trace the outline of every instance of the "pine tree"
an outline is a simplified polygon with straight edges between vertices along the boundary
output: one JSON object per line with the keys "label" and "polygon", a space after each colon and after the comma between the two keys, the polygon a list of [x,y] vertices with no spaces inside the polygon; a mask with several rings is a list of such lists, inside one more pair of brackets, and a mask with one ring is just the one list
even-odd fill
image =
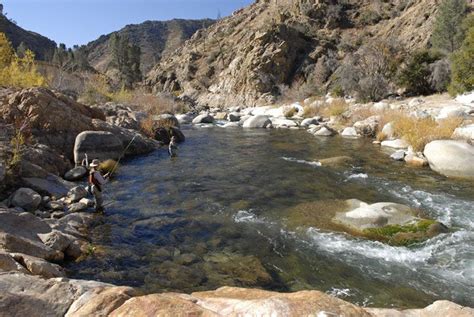
{"label": "pine tree", "polygon": [[460,47],[463,39],[462,21],[466,13],[467,7],[466,0],[443,0],[439,7],[439,8],[431,40],[433,47],[446,52],[451,53]]}
{"label": "pine tree", "polygon": [[467,32],[466,37],[461,48],[453,54],[452,59],[452,82],[450,86],[450,93],[455,94],[462,93],[474,90],[474,27],[471,27]]}
{"label": "pine tree", "polygon": [[141,80],[142,76],[140,68],[141,49],[136,45],[130,45],[128,38],[125,36],[121,36],[117,34],[113,34],[108,42],[112,53],[112,59],[109,66],[118,70],[120,77],[120,83],[127,89],[132,88],[133,84]]}

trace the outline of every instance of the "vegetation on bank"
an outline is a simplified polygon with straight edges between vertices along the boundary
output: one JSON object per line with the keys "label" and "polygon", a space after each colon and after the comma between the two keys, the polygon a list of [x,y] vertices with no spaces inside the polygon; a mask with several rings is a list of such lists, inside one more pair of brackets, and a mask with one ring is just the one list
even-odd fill
{"label": "vegetation on bank", "polygon": [[33,87],[44,86],[46,85],[46,81],[44,77],[38,73],[34,59],[34,54],[31,50],[26,50],[21,58],[16,54],[11,44],[4,33],[0,33],[0,86],[25,87]]}

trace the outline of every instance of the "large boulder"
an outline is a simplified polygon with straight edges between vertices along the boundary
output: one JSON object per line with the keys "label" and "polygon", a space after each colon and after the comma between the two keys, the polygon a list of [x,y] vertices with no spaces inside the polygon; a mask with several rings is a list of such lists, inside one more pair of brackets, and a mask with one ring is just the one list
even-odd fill
{"label": "large boulder", "polygon": [[353,127],[356,129],[357,133],[363,136],[370,137],[375,137],[378,131],[378,127],[380,118],[379,116],[372,116],[364,120],[354,123]]}
{"label": "large boulder", "polygon": [[462,118],[467,116],[468,112],[471,108],[466,106],[460,105],[450,105],[442,108],[436,118],[437,120],[441,120],[449,118],[457,117]]}
{"label": "large boulder", "polygon": [[87,292],[100,288],[112,288],[113,285],[97,282],[89,281],[71,280],[63,278],[58,278],[44,279],[37,276],[27,275],[18,273],[0,274],[0,311],[2,316],[65,316],[71,307],[78,307],[73,304],[81,298]]}
{"label": "large boulder", "polygon": [[59,261],[63,259],[64,255],[61,251],[52,249],[52,248],[44,244],[42,240],[39,237],[40,234],[47,234],[52,232],[51,227],[44,221],[29,213],[14,213],[4,209],[0,209],[0,233],[0,249],[3,249],[9,252],[21,253],[48,260],[49,261]]}
{"label": "large boulder", "polygon": [[153,151],[158,147],[158,143],[151,139],[146,137],[137,131],[121,128],[100,120],[93,120],[93,125],[96,131],[106,131],[111,133],[117,137],[122,143],[123,148],[126,149],[125,156],[133,156],[147,154]]}
{"label": "large boulder", "polygon": [[67,195],[68,191],[75,186],[74,184],[64,180],[58,176],[51,174],[49,174],[44,177],[26,177],[22,178],[23,183],[27,186],[33,189],[42,195],[53,196],[57,198],[60,198]]}
{"label": "large boulder", "polygon": [[435,171],[443,175],[450,177],[456,177],[461,178],[474,179],[474,146],[463,141],[443,140],[439,140],[428,143],[425,147],[424,154],[431,168]]}
{"label": "large boulder", "polygon": [[160,114],[162,115],[157,115],[152,117],[152,121],[153,120],[155,125],[161,127],[175,127],[179,128],[180,126],[179,120],[173,115],[171,114]]}
{"label": "large boulder", "polygon": [[182,124],[187,124],[191,123],[194,117],[192,114],[178,114],[180,115],[176,115],[176,117],[179,123]]}
{"label": "large boulder", "polygon": [[43,88],[31,88],[19,91],[10,96],[7,103],[5,103],[0,111],[7,123],[24,122],[28,122],[28,127],[31,131],[33,140],[45,145],[70,159],[73,157],[73,149],[76,136],[82,131],[93,130],[92,119],[96,119],[105,120],[105,116],[100,110],[89,107],[79,103],[59,93]]}
{"label": "large boulder", "polygon": [[41,204],[42,198],[38,193],[33,190],[29,188],[20,188],[13,193],[10,199],[10,204],[15,207],[19,207],[26,211],[35,211],[39,206]]}
{"label": "large boulder", "polygon": [[470,125],[463,126],[456,129],[453,134],[453,138],[458,139],[470,140],[474,140],[474,124],[468,124]]}
{"label": "large boulder", "polygon": [[272,123],[272,122],[268,116],[264,115],[256,115],[258,116],[253,116],[249,118],[243,123],[243,127],[246,128],[266,128],[271,127]]}
{"label": "large boulder", "polygon": [[86,154],[87,154],[89,158],[97,158],[101,160],[114,159],[116,160],[120,158],[124,149],[123,144],[119,138],[110,132],[102,131],[84,131],[77,135],[74,147],[74,160],[78,165],[84,159]]}

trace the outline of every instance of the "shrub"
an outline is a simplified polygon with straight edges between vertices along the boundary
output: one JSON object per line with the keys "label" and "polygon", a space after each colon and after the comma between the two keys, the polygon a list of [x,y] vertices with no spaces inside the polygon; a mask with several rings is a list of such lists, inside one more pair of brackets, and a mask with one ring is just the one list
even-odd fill
{"label": "shrub", "polygon": [[459,118],[450,118],[437,122],[431,118],[427,118],[421,119],[399,115],[393,119],[394,128],[396,135],[402,138],[410,144],[415,151],[422,151],[427,143],[435,140],[450,139],[455,129],[462,123],[463,119]]}
{"label": "shrub", "polygon": [[470,91],[474,90],[474,26],[467,31],[466,39],[465,39],[462,46],[459,51],[455,52],[452,56],[452,76],[451,83],[449,88],[449,92],[453,95]]}
{"label": "shrub", "polygon": [[341,115],[348,110],[348,106],[344,99],[335,99],[329,104],[323,108],[323,114],[327,116],[339,116]]}
{"label": "shrub", "polygon": [[24,51],[24,56],[21,58],[16,55],[10,43],[7,39],[4,33],[0,33],[0,85],[18,87],[32,87],[45,86],[46,84],[45,78],[38,73],[34,59],[34,53],[28,49],[25,53]]}
{"label": "shrub", "polygon": [[116,172],[118,168],[118,163],[114,160],[110,159],[100,163],[99,168],[99,170],[103,173],[109,173]]}
{"label": "shrub", "polygon": [[321,107],[313,104],[314,105],[307,105],[303,107],[303,117],[306,118],[312,118],[316,116],[320,115]]}
{"label": "shrub", "polygon": [[294,116],[297,112],[297,109],[295,107],[291,107],[285,111],[284,115],[286,118],[290,118]]}
{"label": "shrub", "polygon": [[432,74],[430,69],[430,65],[440,59],[440,55],[431,51],[424,50],[415,53],[409,60],[405,68],[400,73],[398,77],[399,84],[406,88],[407,95],[427,95],[435,92],[430,82]]}

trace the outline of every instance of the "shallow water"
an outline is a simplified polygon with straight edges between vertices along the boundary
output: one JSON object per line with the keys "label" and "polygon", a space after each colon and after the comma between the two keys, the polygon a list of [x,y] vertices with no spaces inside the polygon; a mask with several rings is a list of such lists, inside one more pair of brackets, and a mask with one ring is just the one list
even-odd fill
{"label": "shallow water", "polygon": [[[205,129],[186,129],[187,142],[179,147],[179,157],[171,160],[164,149],[126,163],[115,180],[107,186],[106,198],[117,202],[108,207],[105,216],[98,216],[90,237],[96,252],[84,261],[67,265],[69,276],[138,287],[145,292],[177,291],[188,292],[213,289],[225,285],[262,288],[276,291],[321,290],[360,305],[383,307],[423,307],[437,299],[449,299],[464,305],[474,306],[474,183],[447,179],[427,169],[411,168],[392,160],[378,147],[367,140],[353,140],[338,138],[316,138],[305,131],[224,129],[217,127]],[[291,225],[298,214],[293,211],[303,205],[331,207],[333,201],[355,198],[371,203],[386,201],[403,203],[421,209],[428,215],[452,227],[453,231],[409,248],[391,246],[321,229],[317,225],[296,227]],[[350,167],[330,168],[314,164],[315,159],[346,155],[356,158]]]}

